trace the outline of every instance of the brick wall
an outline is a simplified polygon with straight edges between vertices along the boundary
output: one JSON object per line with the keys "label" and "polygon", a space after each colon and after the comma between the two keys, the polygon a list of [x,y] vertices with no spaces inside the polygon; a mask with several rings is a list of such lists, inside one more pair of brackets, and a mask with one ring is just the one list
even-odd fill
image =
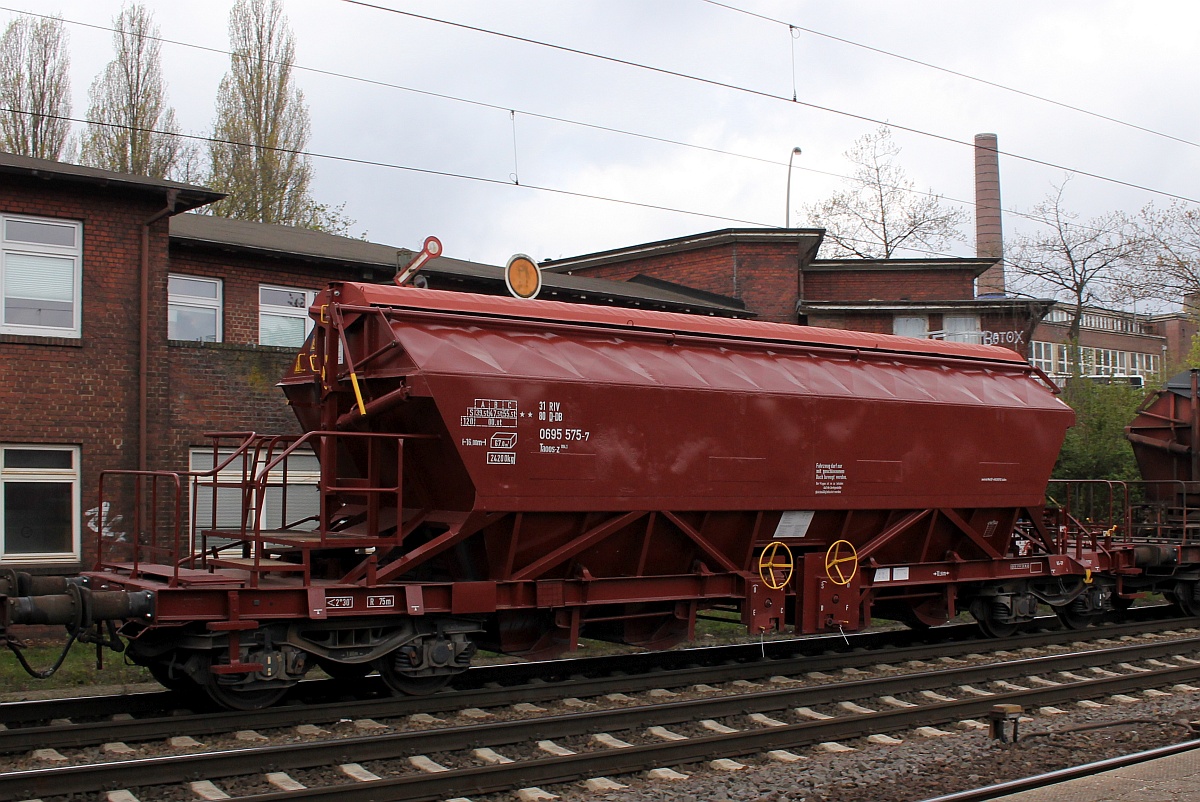
{"label": "brick wall", "polygon": [[266,284],[274,286],[315,291],[322,289],[332,280],[353,280],[359,277],[346,271],[337,273],[329,268],[293,259],[259,256],[174,244],[171,249],[171,273],[221,279],[223,294],[223,342],[255,345],[258,341],[259,285]]}
{"label": "brick wall", "polygon": [[[0,424],[3,443],[73,445],[80,448],[83,520],[96,505],[98,474],[103,467],[136,468],[138,451],[138,272],[143,221],[163,207],[164,199],[145,193],[7,176],[0,188],[0,212],[82,222],[82,338],[76,339],[0,335],[0,371],[7,379],[0,390]],[[161,270],[167,258],[167,223],[164,219],[151,227],[150,256],[152,265]],[[166,376],[161,352],[151,352],[151,389]],[[165,326],[165,311],[152,306],[152,325]],[[83,533],[86,556],[89,534],[85,528]]]}
{"label": "brick wall", "polygon": [[169,428],[158,455],[159,464],[171,469],[182,470],[188,468],[188,452],[191,447],[210,445],[204,433],[212,431],[255,431],[261,433],[286,434],[299,433],[299,425],[276,384],[295,360],[295,351],[289,348],[221,343],[192,343],[172,342],[170,346],[169,373],[170,381]]}
{"label": "brick wall", "polygon": [[876,300],[935,301],[942,300],[967,300],[975,297],[972,270],[919,269],[859,270],[851,268],[836,269],[806,270],[804,274],[804,300],[809,301],[839,301],[850,302]]}
{"label": "brick wall", "polygon": [[738,298],[762,320],[792,323],[797,322],[796,305],[798,298],[800,257],[797,243],[765,243],[746,241],[733,241],[705,247],[573,270],[573,274],[622,281],[642,274],[703,291]]}
{"label": "brick wall", "polygon": [[[82,335],[80,339],[0,335],[0,370],[7,379],[0,393],[0,442],[7,444],[75,445],[80,449],[83,567],[89,567],[95,556],[93,537],[85,522],[95,518],[100,470],[136,468],[138,463],[140,250],[143,222],[162,208],[166,198],[155,193],[7,176],[0,190],[0,212],[74,221],[82,223]],[[319,290],[335,275],[328,268],[293,260],[237,255],[211,249],[181,248],[170,245],[166,217],[151,226],[148,357],[148,468],[180,471],[188,467],[188,447],[206,444],[204,432],[220,430],[295,433],[299,428],[277,384],[295,355],[290,349],[257,346],[259,284]],[[180,273],[220,278],[223,282],[224,344],[169,343],[167,339],[167,273]],[[79,566],[59,564],[22,568],[68,572]]]}

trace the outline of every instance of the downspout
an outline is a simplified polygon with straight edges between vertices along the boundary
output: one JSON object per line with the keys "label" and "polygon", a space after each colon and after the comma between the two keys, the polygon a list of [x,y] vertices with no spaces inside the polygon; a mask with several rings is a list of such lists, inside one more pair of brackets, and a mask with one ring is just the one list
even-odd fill
{"label": "downspout", "polygon": [[149,318],[149,271],[150,227],[160,219],[174,214],[178,200],[178,189],[168,189],[166,195],[166,206],[144,221],[142,225],[140,253],[140,304],[139,347],[139,382],[138,471],[147,471],[148,461],[148,380],[149,346],[148,342]]}

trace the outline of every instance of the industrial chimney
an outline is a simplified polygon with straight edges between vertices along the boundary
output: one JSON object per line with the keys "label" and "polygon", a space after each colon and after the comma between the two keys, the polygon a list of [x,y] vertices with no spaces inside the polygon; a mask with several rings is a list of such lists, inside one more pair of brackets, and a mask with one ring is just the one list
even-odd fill
{"label": "industrial chimney", "polygon": [[998,263],[980,275],[977,280],[977,295],[1004,294],[1005,290],[1000,194],[999,171],[996,134],[984,133],[975,135],[976,252],[978,257],[996,259]]}

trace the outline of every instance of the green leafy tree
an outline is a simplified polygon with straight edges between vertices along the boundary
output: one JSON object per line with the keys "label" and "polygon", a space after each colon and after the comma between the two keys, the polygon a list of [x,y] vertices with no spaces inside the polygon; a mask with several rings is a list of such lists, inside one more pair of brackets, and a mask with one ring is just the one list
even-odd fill
{"label": "green leafy tree", "polygon": [[210,207],[214,214],[259,222],[300,226],[342,234],[354,223],[342,213],[341,208],[316,203],[309,192],[312,178],[311,159],[304,153],[310,134],[310,118],[302,93],[294,84],[292,75],[296,44],[278,0],[238,0],[230,14],[231,65],[220,86],[217,98],[217,115],[210,147],[211,174],[208,182],[213,188],[228,193],[228,197]]}
{"label": "green leafy tree", "polygon": [[173,109],[165,104],[166,85],[162,75],[158,29],[144,5],[124,6],[115,21],[114,46],[115,58],[95,80],[89,90],[90,103],[87,127],[82,138],[80,156],[83,164],[119,172],[160,178],[177,177],[190,163],[189,150],[180,137]]}
{"label": "green leafy tree", "polygon": [[1140,478],[1131,446],[1124,435],[1124,427],[1130,423],[1145,395],[1143,390],[1122,384],[1102,384],[1083,377],[1067,379],[1061,398],[1076,411],[1077,418],[1074,426],[1068,431],[1053,474],[1056,479],[1136,480]]}
{"label": "green leafy tree", "polygon": [[34,19],[22,16],[11,21],[0,40],[0,128],[0,149],[13,153],[44,159],[59,160],[66,145],[70,129],[69,55],[67,51],[67,37],[61,18]]}

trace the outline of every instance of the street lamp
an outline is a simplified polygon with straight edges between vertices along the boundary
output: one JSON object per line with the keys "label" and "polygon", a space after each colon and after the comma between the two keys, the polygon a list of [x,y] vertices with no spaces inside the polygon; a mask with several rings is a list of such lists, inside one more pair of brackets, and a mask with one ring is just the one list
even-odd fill
{"label": "street lamp", "polygon": [[787,182],[786,201],[785,228],[790,228],[790,188],[794,157],[802,153],[801,148],[797,146],[792,149],[789,157]]}

